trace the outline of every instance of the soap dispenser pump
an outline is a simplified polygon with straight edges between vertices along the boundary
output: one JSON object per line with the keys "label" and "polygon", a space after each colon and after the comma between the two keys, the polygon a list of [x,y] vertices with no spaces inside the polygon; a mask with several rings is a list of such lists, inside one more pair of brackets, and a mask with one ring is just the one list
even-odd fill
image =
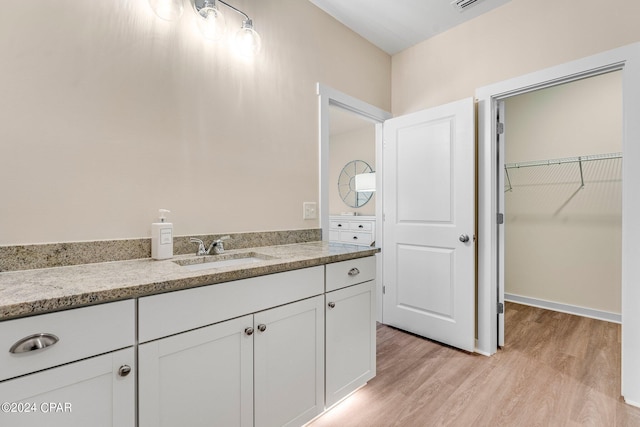
{"label": "soap dispenser pump", "polygon": [[152,223],[152,247],[151,254],[152,258],[158,260],[167,259],[173,257],[173,224],[166,221],[166,214],[170,213],[170,211],[165,209],[159,209],[159,221],[161,222]]}

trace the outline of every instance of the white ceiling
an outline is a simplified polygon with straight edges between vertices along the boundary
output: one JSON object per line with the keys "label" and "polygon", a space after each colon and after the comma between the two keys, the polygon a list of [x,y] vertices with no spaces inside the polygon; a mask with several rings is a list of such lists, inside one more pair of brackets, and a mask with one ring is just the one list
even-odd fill
{"label": "white ceiling", "polygon": [[461,11],[451,4],[451,0],[325,0],[309,0],[314,4],[363,37],[386,52],[392,55],[410,47],[435,35],[476,17],[506,3],[511,0],[479,0]]}

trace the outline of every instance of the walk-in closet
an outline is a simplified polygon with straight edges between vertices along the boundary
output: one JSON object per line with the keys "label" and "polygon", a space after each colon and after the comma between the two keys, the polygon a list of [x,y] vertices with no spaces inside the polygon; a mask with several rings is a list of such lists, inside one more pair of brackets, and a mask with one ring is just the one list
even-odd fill
{"label": "walk-in closet", "polygon": [[508,98],[504,105],[504,172],[505,240],[504,250],[505,294],[506,300],[620,323],[621,303],[621,286],[622,136],[622,85],[620,72],[613,72]]}

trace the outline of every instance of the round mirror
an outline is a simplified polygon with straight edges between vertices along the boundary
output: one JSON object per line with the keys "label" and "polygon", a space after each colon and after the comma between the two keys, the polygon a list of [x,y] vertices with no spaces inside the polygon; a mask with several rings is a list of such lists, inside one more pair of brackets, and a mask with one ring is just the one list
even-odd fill
{"label": "round mirror", "polygon": [[357,192],[355,186],[355,175],[373,172],[371,166],[362,160],[354,160],[346,164],[343,168],[338,179],[338,188],[340,196],[346,205],[353,208],[358,208],[364,206],[371,198],[374,192]]}

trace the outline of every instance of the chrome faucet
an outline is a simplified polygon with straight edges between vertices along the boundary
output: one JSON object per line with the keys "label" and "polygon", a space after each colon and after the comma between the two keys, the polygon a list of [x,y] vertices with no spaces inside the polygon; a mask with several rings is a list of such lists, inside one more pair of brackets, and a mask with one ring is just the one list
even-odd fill
{"label": "chrome faucet", "polygon": [[231,239],[229,235],[220,238],[212,242],[210,246],[206,250],[204,243],[201,239],[194,238],[190,238],[190,242],[198,244],[198,248],[196,254],[198,256],[209,255],[212,249],[214,254],[220,254],[224,252],[224,248],[223,241]]}
{"label": "chrome faucet", "polygon": [[198,256],[205,255],[209,253],[205,248],[204,242],[200,239],[195,238],[191,237],[189,241],[193,243],[197,243],[198,244],[198,248],[196,254]]}

